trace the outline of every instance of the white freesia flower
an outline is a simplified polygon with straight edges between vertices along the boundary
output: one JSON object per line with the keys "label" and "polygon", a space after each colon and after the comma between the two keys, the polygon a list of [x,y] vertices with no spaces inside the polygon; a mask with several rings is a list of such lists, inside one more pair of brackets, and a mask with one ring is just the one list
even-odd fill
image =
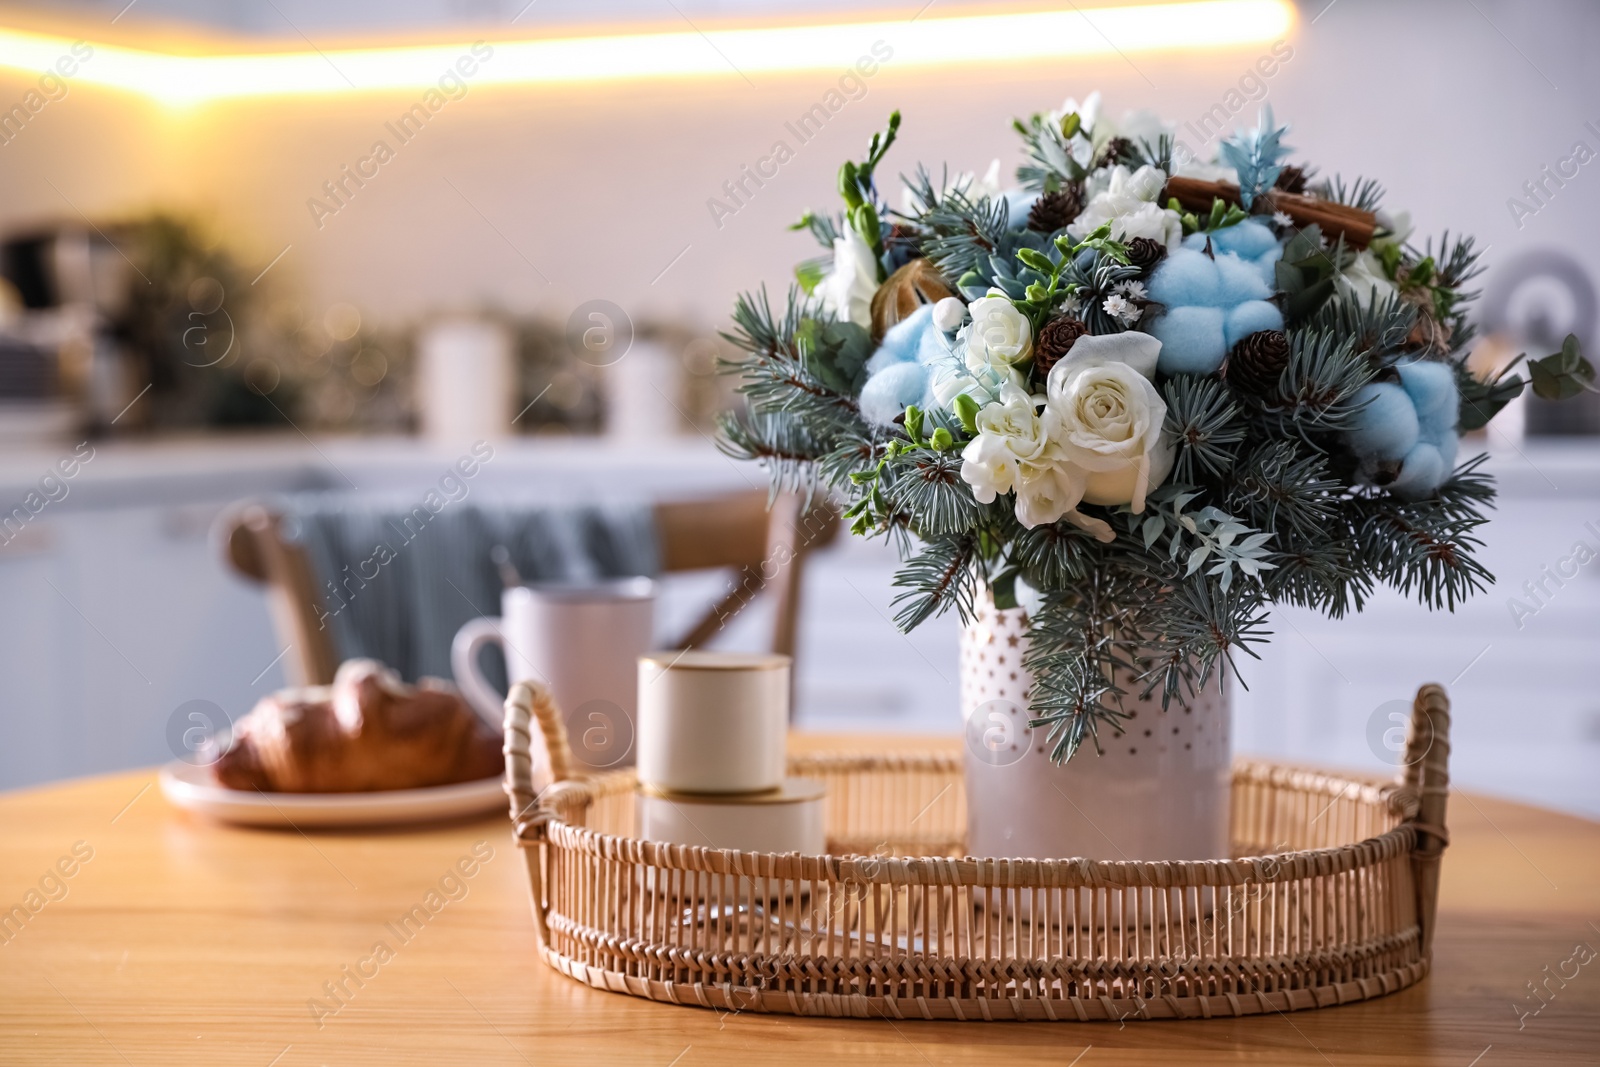
{"label": "white freesia flower", "polygon": [[972,321],[962,329],[961,338],[965,346],[965,361],[970,371],[988,368],[1003,370],[1015,367],[1031,359],[1033,348],[1032,331],[1028,320],[1007,297],[992,289],[989,295],[975,300],[967,307]]}
{"label": "white freesia flower", "polygon": [[866,328],[871,327],[871,300],[878,287],[876,258],[871,247],[855,229],[847,229],[843,235],[835,238],[833,267],[820,283],[823,305],[839,319],[849,321]]}
{"label": "white freesia flower", "polygon": [[1082,498],[1080,479],[1072,469],[1057,463],[1052,465],[1032,465],[1021,468],[1017,480],[1015,514],[1019,521],[1029,529],[1053,523],[1064,517],[1072,518],[1075,523],[1076,507]]}
{"label": "white freesia flower", "polygon": [[1183,237],[1181,220],[1176,212],[1163,208],[1157,202],[1166,182],[1166,173],[1147,164],[1132,172],[1124,165],[1118,164],[1104,177],[1105,189],[1093,195],[1084,210],[1068,228],[1069,235],[1080,241],[1104,223],[1111,222],[1111,238],[1125,242],[1140,237],[1154,239],[1173,249],[1178,247]]}
{"label": "white freesia flower", "polygon": [[1081,337],[1051,370],[1047,382],[1048,400],[1044,419],[1049,437],[1065,468],[1078,474],[1082,501],[1102,505],[1131,504],[1134,513],[1142,512],[1148,491],[1164,482],[1174,463],[1174,447],[1161,433],[1167,406],[1152,382],[1161,342],[1147,334],[1131,333]]}
{"label": "white freesia flower", "polygon": [[990,503],[1001,493],[1010,492],[1016,486],[1022,469],[1046,461],[1048,441],[1037,413],[1038,402],[1019,386],[1009,383],[1001,388],[1000,400],[981,408],[974,420],[979,434],[963,450],[962,478],[973,488],[975,498],[983,503]]}

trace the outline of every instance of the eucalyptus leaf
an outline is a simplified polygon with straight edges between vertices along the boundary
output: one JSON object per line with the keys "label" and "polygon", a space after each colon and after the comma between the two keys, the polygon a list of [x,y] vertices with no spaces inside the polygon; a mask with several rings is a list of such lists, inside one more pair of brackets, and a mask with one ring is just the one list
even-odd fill
{"label": "eucalyptus leaf", "polygon": [[1542,359],[1529,362],[1533,390],[1539,397],[1550,400],[1567,400],[1586,390],[1592,390],[1595,374],[1593,366],[1582,356],[1579,343],[1574,334],[1568,334],[1560,351]]}

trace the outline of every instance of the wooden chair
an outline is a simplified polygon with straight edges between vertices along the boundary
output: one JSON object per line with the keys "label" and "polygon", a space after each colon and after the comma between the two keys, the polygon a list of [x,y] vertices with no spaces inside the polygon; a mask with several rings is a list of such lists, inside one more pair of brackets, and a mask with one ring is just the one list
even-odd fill
{"label": "wooden chair", "polygon": [[[662,574],[721,568],[735,571],[735,585],[672,648],[691,648],[705,643],[757,596],[767,592],[775,603],[771,651],[794,655],[804,563],[809,552],[833,541],[839,529],[839,511],[823,501],[807,511],[799,494],[781,494],[769,510],[766,493],[758,490],[702,499],[659,503],[654,508]],[[318,624],[318,583],[305,549],[282,536],[282,517],[263,503],[246,501],[228,510],[217,522],[225,562],[242,576],[267,586],[269,605],[280,642],[291,646],[284,663],[292,685],[331,684],[340,659],[329,632]]]}

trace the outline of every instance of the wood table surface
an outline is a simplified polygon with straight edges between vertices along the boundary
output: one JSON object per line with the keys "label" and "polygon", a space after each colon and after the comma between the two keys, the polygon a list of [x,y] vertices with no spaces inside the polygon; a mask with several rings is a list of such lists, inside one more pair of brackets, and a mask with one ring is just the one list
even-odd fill
{"label": "wood table surface", "polygon": [[[386,832],[308,832],[229,828],[173,809],[145,770],[0,795],[0,909],[40,904],[25,922],[0,932],[0,1064],[186,1064],[294,1067],[370,1064],[633,1064],[642,1067],[694,1067],[701,1064],[827,1063],[848,1057],[895,1064],[1273,1064],[1355,1065],[1417,1063],[1463,1067],[1600,1062],[1600,961],[1579,964],[1600,948],[1600,823],[1479,796],[1452,793],[1433,975],[1388,998],[1331,1009],[1204,1021],[1045,1024],[835,1020],[732,1014],[659,1004],[590,989],[551,971],[537,956],[524,867],[504,817]],[[442,886],[442,906],[427,925],[401,940],[389,924]],[[803,747],[916,748],[908,739],[812,738]],[[324,984],[342,980],[352,992],[345,1005],[329,999]],[[473,877],[448,880],[464,856]],[[370,974],[357,989],[346,968]]]}

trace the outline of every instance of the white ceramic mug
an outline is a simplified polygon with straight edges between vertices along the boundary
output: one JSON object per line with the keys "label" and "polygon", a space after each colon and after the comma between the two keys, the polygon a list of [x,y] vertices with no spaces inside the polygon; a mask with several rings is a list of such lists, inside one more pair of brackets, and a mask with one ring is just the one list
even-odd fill
{"label": "white ceramic mug", "polygon": [[511,587],[502,594],[502,616],[472,619],[459,630],[452,645],[452,667],[457,683],[470,703],[498,722],[505,697],[486,682],[477,663],[481,649],[492,641],[503,648],[510,682],[539,680],[549,686],[565,720],[574,758],[591,769],[625,766],[633,764],[637,697],[637,661],[651,647],[654,617],[654,582],[642,577],[583,584],[554,584]]}
{"label": "white ceramic mug", "polygon": [[754,793],[778,789],[785,776],[791,658],[776,654],[688,651],[653,653],[638,660],[639,781],[647,787],[692,794]]}

